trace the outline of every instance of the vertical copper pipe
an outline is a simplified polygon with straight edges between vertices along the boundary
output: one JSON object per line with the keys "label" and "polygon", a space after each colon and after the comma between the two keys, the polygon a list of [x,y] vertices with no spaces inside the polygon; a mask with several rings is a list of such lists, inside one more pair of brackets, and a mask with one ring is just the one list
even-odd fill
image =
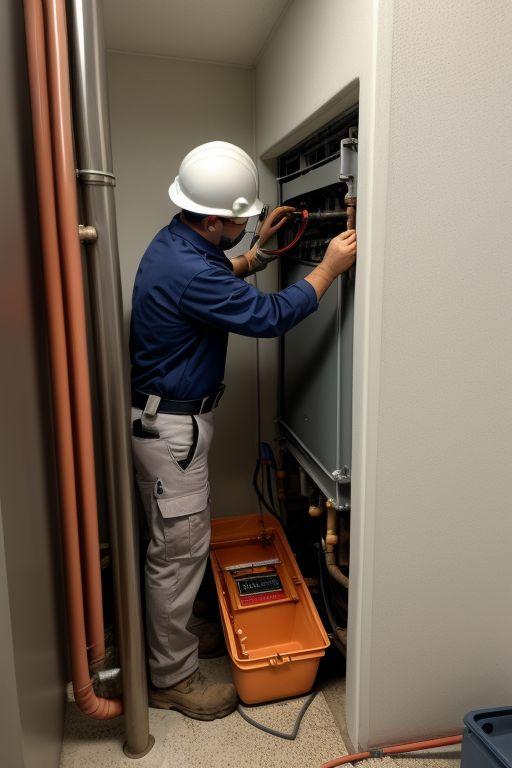
{"label": "vertical copper pipe", "polygon": [[50,121],[49,116],[44,31],[41,0],[24,0],[25,20],[39,210],[43,256],[44,278],[50,345],[50,356],[56,445],[59,471],[58,476],[59,484],[66,587],[67,611],[73,685],[77,704],[83,712],[97,718],[110,718],[122,713],[121,701],[96,698],[89,675],[86,647],[78,525],[68,366],[61,273],[54,192]]}
{"label": "vertical copper pipe", "polygon": [[90,662],[100,662],[104,657],[105,653],[95,469],[92,417],[81,253],[78,232],[78,207],[72,130],[65,4],[54,0],[43,0],[47,41],[47,58],[49,81],[54,164],[56,185],[58,228],[61,249],[66,318],[69,335],[68,353],[70,357],[73,419],[76,436],[77,466],[84,568],[85,604],[88,650]]}
{"label": "vertical copper pipe", "polygon": [[355,229],[355,221],[357,201],[357,197],[346,195],[345,198],[345,203],[347,207],[347,230]]}

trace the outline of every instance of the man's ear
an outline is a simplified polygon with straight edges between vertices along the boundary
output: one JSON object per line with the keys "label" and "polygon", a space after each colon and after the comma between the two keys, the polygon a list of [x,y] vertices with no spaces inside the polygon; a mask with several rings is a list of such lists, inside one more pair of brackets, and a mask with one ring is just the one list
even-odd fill
{"label": "man's ear", "polygon": [[209,216],[203,221],[205,221],[206,229],[210,232],[214,232],[216,229],[216,224],[218,220],[218,217],[214,216]]}

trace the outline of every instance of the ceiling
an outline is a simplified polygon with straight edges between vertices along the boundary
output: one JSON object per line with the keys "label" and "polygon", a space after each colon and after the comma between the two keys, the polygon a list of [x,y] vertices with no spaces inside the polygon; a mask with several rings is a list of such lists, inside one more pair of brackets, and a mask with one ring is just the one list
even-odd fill
{"label": "ceiling", "polygon": [[249,67],[254,65],[260,52],[273,29],[291,0],[103,0],[107,48],[122,51],[214,62]]}

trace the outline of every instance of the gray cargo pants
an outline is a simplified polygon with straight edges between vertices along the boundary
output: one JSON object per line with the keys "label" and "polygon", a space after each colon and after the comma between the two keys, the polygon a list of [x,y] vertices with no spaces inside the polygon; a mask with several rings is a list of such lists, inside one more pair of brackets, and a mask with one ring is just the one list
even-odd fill
{"label": "gray cargo pants", "polygon": [[144,428],[158,436],[132,437],[132,444],[137,483],[145,512],[150,540],[146,556],[145,573],[147,640],[151,678],[154,685],[164,688],[176,684],[194,672],[198,665],[197,638],[189,629],[194,600],[204,575],[210,544],[210,502],[207,458],[213,434],[213,412],[194,416],[157,414],[151,417],[132,407],[132,422],[142,418]]}

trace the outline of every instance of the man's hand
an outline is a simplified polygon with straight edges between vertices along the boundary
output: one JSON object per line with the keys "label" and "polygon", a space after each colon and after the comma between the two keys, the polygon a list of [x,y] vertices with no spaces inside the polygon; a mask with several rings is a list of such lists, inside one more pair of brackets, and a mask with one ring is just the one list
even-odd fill
{"label": "man's hand", "polygon": [[346,230],[331,240],[326,250],[322,263],[333,271],[335,278],[351,267],[355,260],[357,251],[356,234],[356,230]]}
{"label": "man's hand", "polygon": [[289,215],[296,209],[292,206],[279,206],[271,211],[262,223],[258,233],[259,235],[259,240],[258,245],[263,246],[289,219]]}
{"label": "man's hand", "polygon": [[314,287],[318,301],[337,277],[351,267],[355,260],[357,247],[355,230],[347,230],[332,239],[327,248],[322,262],[308,275],[304,278]]}

